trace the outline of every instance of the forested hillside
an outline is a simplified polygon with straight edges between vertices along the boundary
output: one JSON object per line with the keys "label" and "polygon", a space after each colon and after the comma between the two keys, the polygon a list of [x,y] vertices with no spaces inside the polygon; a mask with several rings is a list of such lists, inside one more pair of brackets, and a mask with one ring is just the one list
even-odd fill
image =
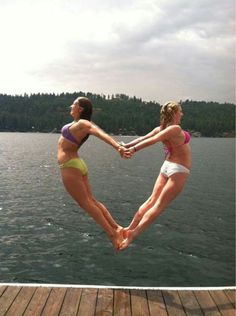
{"label": "forested hillside", "polygon": [[[149,131],[159,124],[159,120],[160,104],[153,102],[146,102],[140,99],[122,94],[107,96],[89,93],[78,92],[80,93],[44,94],[36,94],[20,96],[13,96],[0,94],[0,131],[39,132],[59,132],[62,125],[71,120],[69,113],[69,107],[73,100],[80,95],[84,95],[91,99],[94,107],[93,121],[109,133],[116,134],[130,135],[134,134],[141,135]],[[235,136],[235,104],[221,104],[213,102],[195,101],[186,100],[181,103],[185,114],[182,123],[182,127],[200,136],[214,137]]]}

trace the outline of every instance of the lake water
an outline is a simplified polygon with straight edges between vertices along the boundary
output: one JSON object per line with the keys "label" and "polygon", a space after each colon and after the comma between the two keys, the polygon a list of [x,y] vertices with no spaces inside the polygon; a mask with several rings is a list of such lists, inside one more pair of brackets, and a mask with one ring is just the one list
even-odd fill
{"label": "lake water", "polygon": [[[75,203],[65,191],[61,181],[56,159],[58,134],[0,133],[0,282],[56,283],[98,285],[135,286],[230,286],[235,285],[234,273],[235,263],[235,198],[234,194],[235,184],[235,144],[233,139],[193,138],[191,142],[193,157],[193,166],[190,177],[183,192],[150,227],[141,234],[128,249],[118,253],[114,251],[104,232]],[[131,160],[122,160],[112,148],[98,139],[91,137],[81,149],[80,154],[88,164],[90,180],[95,196],[104,203],[117,221],[125,227],[130,222],[139,205],[149,197],[164,157],[161,145],[155,145],[137,153]],[[134,137],[116,137],[126,142]]]}

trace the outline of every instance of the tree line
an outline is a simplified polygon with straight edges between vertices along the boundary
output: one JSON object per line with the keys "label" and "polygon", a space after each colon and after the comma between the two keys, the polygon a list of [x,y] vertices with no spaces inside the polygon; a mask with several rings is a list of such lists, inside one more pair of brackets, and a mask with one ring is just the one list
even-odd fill
{"label": "tree line", "polygon": [[[59,132],[63,125],[71,120],[69,107],[77,96],[86,96],[92,101],[94,108],[93,121],[109,133],[117,135],[143,135],[159,124],[160,114],[160,104],[156,102],[148,102],[144,101],[140,98],[130,97],[124,94],[108,95],[108,96],[90,93],[78,92],[73,93],[49,94],[13,95],[0,94],[0,131],[21,132]],[[235,136],[235,104],[225,103],[185,100],[182,104],[184,115],[181,126],[197,136],[214,137],[231,137]]]}

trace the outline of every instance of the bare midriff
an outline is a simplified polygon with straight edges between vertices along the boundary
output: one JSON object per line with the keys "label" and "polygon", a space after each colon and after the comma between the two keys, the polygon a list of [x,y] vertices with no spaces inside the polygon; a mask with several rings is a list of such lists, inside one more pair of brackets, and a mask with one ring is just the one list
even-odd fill
{"label": "bare midriff", "polygon": [[184,144],[184,145],[177,147],[173,147],[170,153],[166,156],[166,160],[171,162],[180,164],[189,169],[191,169],[192,163],[192,159],[191,148],[189,144]]}
{"label": "bare midriff", "polygon": [[77,158],[78,156],[78,147],[76,144],[72,143],[65,139],[61,136],[59,139],[58,144],[58,150],[57,159],[59,164],[62,164],[70,160],[70,159]]}

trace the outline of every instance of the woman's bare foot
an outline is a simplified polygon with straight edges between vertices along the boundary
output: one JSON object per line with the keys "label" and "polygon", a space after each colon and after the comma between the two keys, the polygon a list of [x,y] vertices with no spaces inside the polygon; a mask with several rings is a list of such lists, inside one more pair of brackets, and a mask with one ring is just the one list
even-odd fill
{"label": "woman's bare foot", "polygon": [[123,239],[126,239],[128,236],[128,234],[127,234],[129,230],[129,227],[125,227],[124,229],[123,227]]}
{"label": "woman's bare foot", "polygon": [[119,247],[122,242],[123,242],[124,238],[123,232],[124,228],[121,226],[117,229],[116,233],[117,231],[117,243],[118,245],[117,250],[119,250]]}
{"label": "woman's bare foot", "polygon": [[110,236],[112,237],[110,238],[114,248],[117,250],[119,250],[119,247],[121,243],[122,243],[124,239],[123,234],[123,228],[122,226],[118,226],[118,228],[114,230],[114,235]]}
{"label": "woman's bare foot", "polygon": [[123,250],[127,248],[133,240],[134,239],[133,232],[129,230],[126,231],[126,236],[127,236],[125,240],[124,238],[124,241],[120,244],[119,249],[119,250]]}

